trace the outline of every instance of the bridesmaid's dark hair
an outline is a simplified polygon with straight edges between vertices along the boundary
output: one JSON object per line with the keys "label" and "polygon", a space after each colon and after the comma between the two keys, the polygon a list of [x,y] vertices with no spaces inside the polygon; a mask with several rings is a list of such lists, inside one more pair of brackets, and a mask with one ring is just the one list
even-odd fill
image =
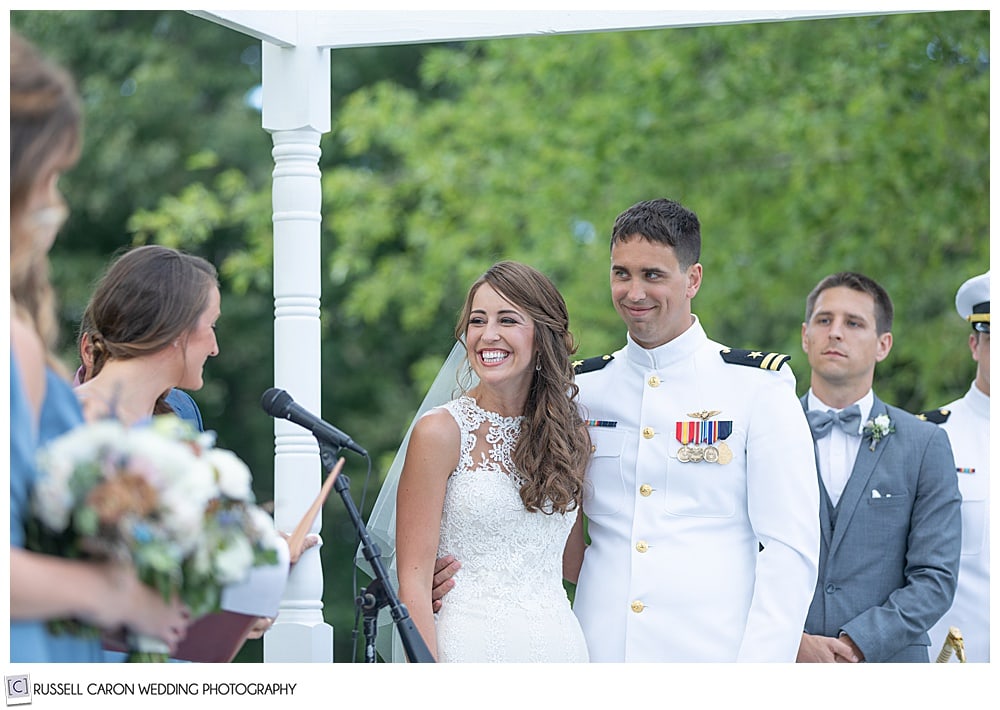
{"label": "bridesmaid's dark hair", "polygon": [[[184,340],[207,307],[211,289],[218,286],[217,271],[211,263],[200,257],[159,245],[145,245],[126,251],[111,264],[98,283],[83,315],[80,336],[87,335],[92,349],[92,365],[87,369],[86,380],[94,378],[110,359],[123,360],[157,352],[171,345],[176,339]],[[164,401],[166,391],[157,401],[153,411],[157,414],[173,411]]]}

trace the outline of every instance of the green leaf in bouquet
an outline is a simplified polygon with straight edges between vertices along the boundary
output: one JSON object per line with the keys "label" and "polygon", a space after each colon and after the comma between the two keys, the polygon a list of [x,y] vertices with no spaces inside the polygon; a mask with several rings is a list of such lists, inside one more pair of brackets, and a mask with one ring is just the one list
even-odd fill
{"label": "green leaf in bouquet", "polygon": [[84,623],[76,619],[54,619],[48,621],[46,625],[50,633],[56,636],[72,636],[84,638],[97,639],[101,637],[100,629]]}
{"label": "green leaf in bouquet", "polygon": [[71,478],[68,483],[68,487],[75,500],[84,500],[86,496],[97,484],[104,477],[104,472],[99,461],[85,461],[78,462]]}
{"label": "green leaf in bouquet", "polygon": [[97,512],[89,506],[83,506],[76,510],[73,516],[73,527],[79,535],[86,537],[92,537],[98,534],[100,525],[100,521]]}
{"label": "green leaf in bouquet", "polygon": [[165,551],[161,550],[153,550],[149,556],[145,556],[143,560],[143,565],[158,576],[165,578],[167,584],[173,585],[175,587],[179,585],[182,576],[178,561],[171,555]]}
{"label": "green leaf in bouquet", "polygon": [[37,519],[33,518],[26,522],[26,549],[39,553],[70,558],[78,558],[82,556],[77,535],[70,528],[60,532],[54,532],[49,529]]}

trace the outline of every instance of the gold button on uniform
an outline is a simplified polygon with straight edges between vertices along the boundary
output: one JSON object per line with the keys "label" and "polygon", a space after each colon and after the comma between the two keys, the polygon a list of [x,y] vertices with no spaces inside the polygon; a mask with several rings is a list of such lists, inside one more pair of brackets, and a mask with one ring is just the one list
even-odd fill
{"label": "gold button on uniform", "polygon": [[647,439],[652,439],[655,434],[655,430],[651,427],[644,427],[642,431],[642,436]]}
{"label": "gold button on uniform", "polygon": [[653,375],[648,379],[648,383],[650,387],[657,388],[661,383],[661,379],[657,376]]}
{"label": "gold button on uniform", "polygon": [[641,540],[636,543],[635,548],[638,552],[643,553],[647,552],[648,548],[648,544],[644,541]]}
{"label": "gold button on uniform", "polygon": [[596,446],[594,445],[591,446],[591,451],[592,453],[596,452]]}
{"label": "gold button on uniform", "polygon": [[640,601],[637,600],[632,602],[630,606],[632,611],[636,613],[641,613],[644,608],[644,604]]}
{"label": "gold button on uniform", "polygon": [[642,484],[639,489],[640,494],[644,497],[647,497],[651,495],[653,491],[653,489],[650,485],[646,484]]}

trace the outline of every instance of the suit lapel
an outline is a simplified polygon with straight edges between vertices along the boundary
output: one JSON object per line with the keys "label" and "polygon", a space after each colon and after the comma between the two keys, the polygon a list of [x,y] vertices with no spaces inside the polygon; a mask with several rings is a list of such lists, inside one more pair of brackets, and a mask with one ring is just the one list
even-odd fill
{"label": "suit lapel", "polygon": [[833,526],[832,522],[831,511],[833,506],[828,493],[822,480],[822,477],[818,474],[819,479],[818,483],[820,491],[820,526],[824,543],[828,550],[832,543]]}
{"label": "suit lapel", "polygon": [[[870,447],[871,442],[863,436],[853,469],[837,506],[837,522],[830,548],[831,555],[841,541],[858,506],[865,504],[865,493],[869,491],[869,482],[872,474],[888,443],[885,439],[872,451]],[[880,414],[887,413],[886,405],[875,395],[869,419],[873,419]]]}

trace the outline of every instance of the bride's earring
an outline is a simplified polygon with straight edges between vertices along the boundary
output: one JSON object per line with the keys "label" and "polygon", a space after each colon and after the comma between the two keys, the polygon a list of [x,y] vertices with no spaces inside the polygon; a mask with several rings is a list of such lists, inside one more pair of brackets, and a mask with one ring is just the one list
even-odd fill
{"label": "bride's earring", "polygon": [[472,387],[474,383],[474,372],[470,361],[466,359],[465,364],[458,373],[457,380],[459,386],[462,392],[468,392]]}

